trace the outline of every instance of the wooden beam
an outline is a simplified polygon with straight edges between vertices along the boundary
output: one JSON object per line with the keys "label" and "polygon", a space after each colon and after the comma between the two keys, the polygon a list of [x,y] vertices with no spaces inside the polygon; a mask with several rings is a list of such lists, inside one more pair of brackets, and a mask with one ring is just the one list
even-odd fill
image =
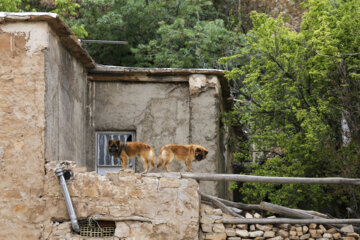
{"label": "wooden beam", "polygon": [[293,209],[277,205],[266,202],[265,203],[264,201],[260,203],[260,208],[263,210],[268,211],[290,217],[304,219],[319,218],[321,218],[307,213],[297,211]]}
{"label": "wooden beam", "polygon": [[360,185],[360,179],[350,178],[331,177],[327,178],[317,178],[295,177],[278,177],[256,176],[251,175],[229,174],[223,174],[201,173],[181,173],[182,178],[189,178],[204,181],[228,181],[251,182],[269,183],[280,184],[345,184]]}
{"label": "wooden beam", "polygon": [[205,201],[209,201],[213,203],[216,206],[222,210],[223,212],[239,218],[243,218],[244,217],[240,215],[235,212],[224,204],[222,203],[214,197],[201,192],[200,191],[201,198],[205,200]]}
{"label": "wooden beam", "polygon": [[[194,179],[202,181],[227,181],[250,182],[268,183],[281,184],[345,184],[360,185],[360,178],[342,178],[338,177],[320,178],[293,177],[278,177],[256,176],[251,175],[229,174],[202,173],[189,173],[180,173],[181,178],[190,179]],[[147,173],[149,174],[144,174],[144,176],[161,177],[161,173]]]}
{"label": "wooden beam", "polygon": [[302,219],[280,218],[224,218],[222,223],[241,224],[309,224],[313,223],[320,224],[327,224],[331,225],[338,224],[360,224],[360,219],[319,219]]}
{"label": "wooden beam", "polygon": [[232,207],[247,210],[256,210],[261,211],[260,205],[256,204],[247,204],[238,202],[234,202],[220,198],[212,196],[215,198],[226,205]]}

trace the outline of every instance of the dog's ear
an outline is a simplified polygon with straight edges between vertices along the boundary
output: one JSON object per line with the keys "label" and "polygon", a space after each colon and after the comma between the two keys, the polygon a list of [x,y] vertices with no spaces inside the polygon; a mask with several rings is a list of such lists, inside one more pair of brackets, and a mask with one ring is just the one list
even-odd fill
{"label": "dog's ear", "polygon": [[208,153],[208,151],[206,150],[204,150],[205,155],[209,154]]}
{"label": "dog's ear", "polygon": [[113,142],[113,140],[108,140],[108,146],[110,146]]}
{"label": "dog's ear", "polygon": [[195,151],[195,153],[202,153],[202,150],[200,148],[196,148]]}

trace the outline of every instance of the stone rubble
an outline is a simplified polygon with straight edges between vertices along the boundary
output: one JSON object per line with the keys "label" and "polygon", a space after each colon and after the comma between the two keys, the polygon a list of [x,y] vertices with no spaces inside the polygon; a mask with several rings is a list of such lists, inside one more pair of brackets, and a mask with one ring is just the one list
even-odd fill
{"label": "stone rubble", "polygon": [[[324,225],[318,224],[303,225],[297,224],[292,225],[288,224],[227,224],[222,224],[222,218],[229,218],[229,215],[225,214],[219,209],[215,209],[206,204],[201,204],[200,209],[200,222],[201,226],[199,236],[199,240],[206,240],[210,239],[215,240],[359,240],[359,234],[354,232],[354,229],[352,225],[348,225],[343,227],[339,230],[333,227],[327,229]],[[257,213],[252,214],[248,212],[244,213],[246,218],[261,218],[261,215]],[[273,218],[276,216],[270,216]]]}

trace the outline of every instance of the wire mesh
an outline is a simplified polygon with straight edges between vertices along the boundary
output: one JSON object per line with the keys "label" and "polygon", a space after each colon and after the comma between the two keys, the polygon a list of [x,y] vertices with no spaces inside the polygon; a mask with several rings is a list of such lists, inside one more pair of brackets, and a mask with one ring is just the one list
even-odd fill
{"label": "wire mesh", "polygon": [[115,222],[111,221],[97,221],[92,219],[89,219],[85,220],[80,220],[79,222],[80,230],[80,234],[81,236],[94,237],[100,237],[98,238],[105,237],[109,237],[114,236],[116,225],[115,227]]}

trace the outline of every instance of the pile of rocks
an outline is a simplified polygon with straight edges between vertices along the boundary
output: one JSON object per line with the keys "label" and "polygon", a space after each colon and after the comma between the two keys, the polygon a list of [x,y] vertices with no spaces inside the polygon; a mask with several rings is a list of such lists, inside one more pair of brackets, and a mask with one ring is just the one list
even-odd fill
{"label": "pile of rocks", "polygon": [[[353,227],[350,225],[344,227],[339,230],[335,228],[326,228],[325,226],[317,224],[302,225],[298,224],[293,225],[287,224],[268,225],[252,224],[223,224],[223,218],[232,218],[232,216],[225,214],[219,209],[215,209],[208,205],[202,203],[201,208],[201,216],[200,220],[201,226],[199,239],[220,240],[290,240],[355,240],[359,239],[359,234],[355,233]],[[253,214],[245,213],[245,218],[261,218],[261,215],[257,213]],[[275,218],[275,215],[270,217]]]}

